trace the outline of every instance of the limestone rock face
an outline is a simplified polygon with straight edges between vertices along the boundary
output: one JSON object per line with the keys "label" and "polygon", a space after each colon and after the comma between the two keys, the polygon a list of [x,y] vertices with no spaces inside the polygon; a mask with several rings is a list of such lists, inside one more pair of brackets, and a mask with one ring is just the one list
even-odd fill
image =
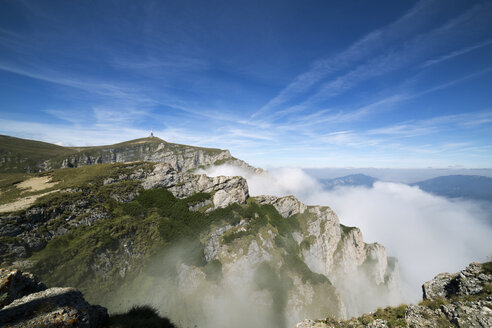
{"label": "limestone rock face", "polygon": [[[381,306],[390,302],[390,288],[396,295],[399,288],[398,265],[394,262],[389,266],[385,247],[379,244],[365,244],[360,229],[353,227],[346,227],[340,224],[338,217],[329,207],[315,206],[307,206],[292,196],[283,197],[267,196],[259,196],[254,198],[261,204],[272,204],[284,218],[299,214],[303,217],[302,229],[293,235],[302,251],[303,258],[310,270],[316,273],[325,275],[337,289],[348,311],[349,316],[356,315],[371,310],[363,306],[371,293],[379,292],[381,300],[385,300]],[[360,282],[363,289],[367,291],[367,296],[361,295],[358,288],[354,288],[354,282]]]}
{"label": "limestone rock face", "polygon": [[152,173],[145,177],[142,183],[143,189],[166,188],[172,192],[175,197],[180,198],[185,198],[191,196],[196,193],[203,192],[213,194],[213,202],[214,208],[222,208],[234,203],[244,204],[249,196],[248,186],[246,180],[241,177],[231,177],[219,176],[211,178],[203,174],[199,175],[185,174],[175,171],[172,166],[166,163],[161,163],[156,165]]}
{"label": "limestone rock face", "polygon": [[[274,306],[276,302],[283,302],[282,310],[285,316],[285,327],[290,326],[296,322],[295,320],[306,316],[312,316],[317,317],[328,314],[338,317],[345,317],[346,309],[344,303],[335,287],[326,279],[325,283],[308,280],[293,269],[277,280],[290,281],[285,288],[284,300],[277,300],[278,294],[270,294],[264,290],[259,290],[255,282],[255,272],[267,263],[273,272],[281,273],[285,254],[283,249],[276,246],[274,238],[279,237],[278,233],[269,227],[262,228],[257,234],[238,238],[232,243],[224,242],[223,236],[232,232],[246,231],[247,226],[244,221],[235,226],[230,225],[217,230],[205,238],[205,256],[208,261],[219,260],[222,265],[222,275],[221,288],[228,290],[242,289],[247,290],[251,298],[257,300],[259,307],[268,308]],[[212,294],[217,292],[212,290]]]}
{"label": "limestone rock face", "polygon": [[[176,171],[186,171],[199,168],[201,166],[207,166],[212,165],[217,162],[221,163],[230,160],[234,160],[228,150],[212,149],[202,148],[168,143],[157,138],[146,141],[128,143],[85,150],[82,148],[80,152],[69,156],[62,161],[61,167],[76,167],[95,164],[141,161],[156,162],[164,162],[169,163]],[[45,165],[50,167],[58,165],[53,162],[49,162]]]}
{"label": "limestone rock face", "polygon": [[1,280],[0,291],[3,301],[0,311],[0,326],[33,328],[36,327],[82,327],[86,328],[103,326],[108,318],[107,310],[99,306],[92,306],[85,301],[81,293],[77,289],[71,288],[50,288],[48,289],[31,274],[27,273],[23,273],[18,270],[9,271],[11,270],[0,269]]}
{"label": "limestone rock face", "polygon": [[308,207],[293,196],[280,197],[264,195],[255,197],[259,204],[270,204],[274,206],[281,215],[285,218],[289,217],[293,215],[303,213]]}

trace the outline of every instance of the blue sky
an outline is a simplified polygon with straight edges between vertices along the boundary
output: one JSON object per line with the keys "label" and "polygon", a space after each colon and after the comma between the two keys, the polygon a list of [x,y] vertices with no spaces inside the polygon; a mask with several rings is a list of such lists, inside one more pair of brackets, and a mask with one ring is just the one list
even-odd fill
{"label": "blue sky", "polygon": [[152,127],[157,136],[172,142],[231,149],[232,154],[257,166],[344,167],[492,167],[492,1],[449,0],[433,1],[137,1],[40,1],[0,0],[0,133],[67,145],[93,145],[108,144],[145,136]]}

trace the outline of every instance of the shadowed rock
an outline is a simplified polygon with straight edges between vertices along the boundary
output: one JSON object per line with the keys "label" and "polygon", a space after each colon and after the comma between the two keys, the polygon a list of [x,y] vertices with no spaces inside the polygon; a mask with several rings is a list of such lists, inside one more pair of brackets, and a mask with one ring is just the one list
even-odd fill
{"label": "shadowed rock", "polygon": [[24,273],[19,270],[11,270],[0,268],[0,308],[9,304],[16,299],[17,299],[35,292],[41,291],[46,289],[46,286],[38,281],[32,274],[28,273]]}
{"label": "shadowed rock", "polygon": [[108,316],[106,308],[99,306],[93,306],[86,302],[81,292],[73,288],[50,288],[48,289],[31,274],[27,273],[23,273],[18,270],[11,270],[0,269],[0,289],[2,297],[2,305],[4,305],[0,310],[0,326],[17,327],[81,327],[85,328],[100,327],[106,323]]}

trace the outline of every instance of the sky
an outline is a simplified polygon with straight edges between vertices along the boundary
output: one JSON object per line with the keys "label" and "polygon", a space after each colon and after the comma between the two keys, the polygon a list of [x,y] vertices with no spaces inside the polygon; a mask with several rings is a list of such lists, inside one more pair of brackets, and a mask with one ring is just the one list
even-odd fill
{"label": "sky", "polygon": [[50,1],[0,0],[0,134],[74,146],[109,144],[147,136],[152,128],[156,136],[170,142],[229,149],[234,156],[260,167],[293,167],[486,168],[492,168],[492,1],[449,0],[401,1],[253,1]]}

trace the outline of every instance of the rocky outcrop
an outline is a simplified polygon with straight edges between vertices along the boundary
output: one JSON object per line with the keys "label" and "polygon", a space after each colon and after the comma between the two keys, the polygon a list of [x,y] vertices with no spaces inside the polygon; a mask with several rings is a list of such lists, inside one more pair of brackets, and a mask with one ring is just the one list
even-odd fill
{"label": "rocky outcrop", "polygon": [[81,293],[77,289],[71,288],[47,288],[35,278],[32,274],[20,272],[19,270],[12,270],[0,269],[0,297],[2,301],[0,309],[0,326],[32,328],[37,327],[102,327],[108,319],[107,310],[100,306],[92,306],[85,301]]}
{"label": "rocky outcrop", "polygon": [[446,273],[440,274],[430,281],[426,282],[422,287],[424,300],[418,305],[404,305],[397,308],[388,308],[346,321],[337,321],[329,318],[324,320],[306,320],[296,325],[300,328],[368,327],[379,327],[383,328],[394,327],[432,328],[451,327],[461,327],[465,328],[474,327],[492,327],[492,262],[482,264],[473,263],[460,272],[452,274]]}
{"label": "rocky outcrop", "polygon": [[142,185],[144,189],[166,188],[172,192],[175,197],[180,198],[185,198],[197,193],[202,192],[213,194],[213,202],[214,208],[224,208],[233,203],[244,204],[249,196],[248,188],[246,180],[241,177],[231,177],[219,176],[211,178],[203,174],[199,175],[185,174],[175,171],[170,164],[165,163],[161,163],[156,165],[152,173],[151,173],[143,179]]}
{"label": "rocky outcrop", "polygon": [[[131,299],[123,300],[129,294],[124,292],[113,297],[119,303],[108,305],[115,311],[123,310],[118,304],[132,301],[156,303],[174,321],[186,326],[217,327],[230,327],[243,313],[255,313],[255,318],[244,318],[252,326],[265,327],[270,326],[289,327],[305,317],[315,318],[330,315],[339,318],[346,318],[352,309],[348,309],[352,295],[341,282],[339,275],[364,275],[365,290],[370,291],[375,288],[387,288],[388,276],[392,276],[397,267],[395,263],[386,263],[384,247],[376,244],[365,244],[358,229],[341,226],[335,214],[328,207],[306,206],[293,197],[278,197],[263,196],[250,198],[246,207],[235,206],[222,212],[225,221],[217,221],[200,235],[205,264],[175,263],[176,252],[181,256],[188,245],[180,245],[179,251],[170,251],[168,260],[164,254],[149,274],[143,273],[140,281],[145,282],[145,288],[141,284],[129,285]],[[156,178],[149,174],[149,186],[179,184],[179,179],[169,179],[168,173]],[[174,298],[166,299],[158,293],[154,293],[156,285],[165,290]],[[220,316],[220,325],[209,318]],[[359,286],[354,286],[354,295],[360,291]],[[202,309],[208,309],[207,316],[203,317]],[[357,245],[350,244],[356,241]]]}
{"label": "rocky outcrop", "polygon": [[13,302],[14,300],[30,294],[41,291],[46,289],[46,286],[38,281],[32,274],[28,273],[24,273],[19,270],[8,270],[0,267],[0,308]]}
{"label": "rocky outcrop", "polygon": [[256,196],[255,198],[259,204],[268,204],[273,205],[280,214],[285,218],[298,214],[302,214],[308,207],[293,196],[278,197],[274,196],[266,195],[262,195],[260,196]]}
{"label": "rocky outcrop", "polygon": [[437,300],[447,298],[469,295],[477,295],[483,293],[486,286],[492,283],[492,277],[484,272],[482,264],[477,263],[471,263],[466,269],[454,274],[444,273],[437,275],[434,279],[423,284],[423,300]]}

